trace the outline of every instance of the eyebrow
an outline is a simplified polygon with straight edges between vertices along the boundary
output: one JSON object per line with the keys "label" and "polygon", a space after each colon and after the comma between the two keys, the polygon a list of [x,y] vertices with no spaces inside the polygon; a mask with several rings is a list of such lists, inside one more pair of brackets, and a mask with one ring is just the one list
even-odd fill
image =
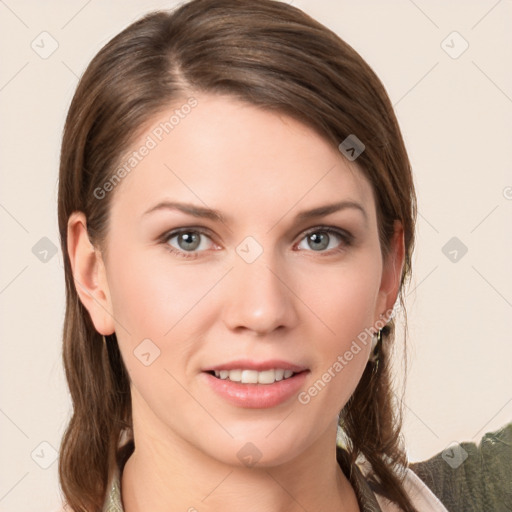
{"label": "eyebrow", "polygon": [[[154,212],[164,210],[177,210],[198,218],[206,218],[217,222],[228,223],[231,219],[225,216],[218,210],[201,207],[193,204],[166,200],[162,201],[145,212],[143,217]],[[302,221],[325,216],[346,209],[356,209],[362,213],[366,222],[368,219],[367,212],[360,203],[353,201],[346,200],[340,202],[324,205],[298,213],[295,218],[298,221]]]}

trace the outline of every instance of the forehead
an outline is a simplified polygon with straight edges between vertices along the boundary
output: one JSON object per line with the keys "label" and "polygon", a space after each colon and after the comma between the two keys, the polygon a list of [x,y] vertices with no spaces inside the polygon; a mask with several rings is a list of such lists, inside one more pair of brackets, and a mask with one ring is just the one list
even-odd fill
{"label": "forehead", "polygon": [[126,167],[125,176],[116,188],[113,209],[121,208],[140,213],[153,206],[158,199],[169,198],[222,208],[226,203],[233,212],[250,214],[261,217],[265,212],[274,215],[287,210],[298,204],[302,206],[317,206],[320,200],[334,202],[343,199],[357,200],[366,204],[374,202],[370,184],[356,164],[345,159],[333,145],[309,127],[282,113],[270,112],[228,96],[208,95],[194,95],[196,102],[193,108],[179,108],[187,104],[186,98],[177,102],[153,118],[124,157],[119,167]]}

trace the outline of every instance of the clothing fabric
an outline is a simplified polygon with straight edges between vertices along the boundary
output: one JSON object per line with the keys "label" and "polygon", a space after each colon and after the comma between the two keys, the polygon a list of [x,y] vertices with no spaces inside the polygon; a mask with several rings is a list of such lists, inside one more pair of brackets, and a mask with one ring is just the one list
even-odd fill
{"label": "clothing fabric", "polygon": [[[503,512],[512,510],[512,422],[497,431],[485,434],[478,445],[472,442],[463,442],[448,448],[425,461],[410,464],[405,469],[404,487],[415,507],[421,512]],[[377,488],[368,477],[371,469],[369,462],[350,464],[346,450],[338,444],[337,449],[337,460],[342,470],[354,488],[361,512],[400,512],[399,508],[379,493]],[[118,465],[111,481],[102,512],[124,512],[121,495],[121,481],[122,465]]]}
{"label": "clothing fabric", "polygon": [[423,462],[410,464],[411,468],[434,493],[440,497],[448,511],[481,512],[512,512],[512,422],[494,432],[486,433],[481,439],[479,446],[471,442],[462,442],[452,448],[451,447]]}

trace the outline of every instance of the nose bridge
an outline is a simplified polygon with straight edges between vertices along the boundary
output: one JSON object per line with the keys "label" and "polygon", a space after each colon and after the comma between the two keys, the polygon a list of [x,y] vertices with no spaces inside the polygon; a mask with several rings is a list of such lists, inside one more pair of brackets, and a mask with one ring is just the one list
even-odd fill
{"label": "nose bridge", "polygon": [[293,289],[292,285],[286,281],[291,278],[283,274],[281,261],[276,252],[269,248],[265,248],[249,236],[236,249],[235,267],[230,274],[230,288],[224,310],[226,324],[232,329],[244,327],[250,330],[261,332],[270,332],[280,326],[291,326],[297,319],[293,294],[284,282]]}

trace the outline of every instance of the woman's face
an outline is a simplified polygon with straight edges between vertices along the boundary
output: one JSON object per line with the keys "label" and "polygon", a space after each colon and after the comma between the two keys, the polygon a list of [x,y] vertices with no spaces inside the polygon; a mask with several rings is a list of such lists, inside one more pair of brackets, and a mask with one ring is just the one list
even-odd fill
{"label": "woman's face", "polygon": [[[270,113],[229,97],[197,94],[195,107],[182,109],[177,121],[164,125],[186,100],[158,116],[133,147],[137,162],[120,183],[103,188],[113,194],[105,263],[105,307],[113,316],[101,326],[105,334],[115,331],[125,364],[130,375],[135,428],[163,446],[191,446],[220,461],[237,464],[246,454],[260,460],[259,465],[285,463],[326,436],[335,435],[338,414],[355,389],[369,358],[370,337],[365,334],[395,302],[402,262],[383,262],[378,238],[376,209],[371,187],[355,164],[344,159],[340,152],[309,128],[286,116]],[[307,213],[330,205],[342,205],[326,214]]]}

